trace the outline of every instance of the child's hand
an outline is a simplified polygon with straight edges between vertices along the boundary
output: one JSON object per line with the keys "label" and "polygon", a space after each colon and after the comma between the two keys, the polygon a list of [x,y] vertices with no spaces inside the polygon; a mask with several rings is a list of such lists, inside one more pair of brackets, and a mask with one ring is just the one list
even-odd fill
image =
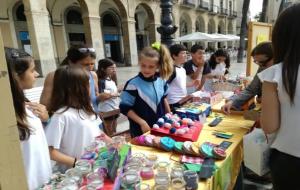
{"label": "child's hand", "polygon": [[42,122],[44,122],[48,120],[49,118],[48,112],[45,106],[44,105],[32,102],[26,102],[26,104],[30,110],[32,110],[33,113],[38,117],[39,117]]}
{"label": "child's hand", "polygon": [[194,87],[198,87],[201,83],[201,80],[197,79],[193,81],[193,85]]}
{"label": "child's hand", "polygon": [[151,130],[151,129],[147,122],[145,121],[143,121],[140,125],[143,133],[145,133]]}

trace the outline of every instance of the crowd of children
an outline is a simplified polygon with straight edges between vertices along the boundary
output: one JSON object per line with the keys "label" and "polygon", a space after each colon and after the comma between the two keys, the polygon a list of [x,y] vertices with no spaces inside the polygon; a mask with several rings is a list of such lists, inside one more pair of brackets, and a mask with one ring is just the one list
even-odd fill
{"label": "crowd of children", "polygon": [[[56,71],[49,73],[46,77],[40,103],[30,102],[25,96],[23,90],[32,88],[38,74],[35,70],[34,59],[24,51],[5,47],[5,53],[19,136],[29,190],[36,189],[49,180],[52,173],[51,160],[55,161],[60,172],[72,167],[84,152],[84,148],[90,144],[96,136],[100,136],[105,142],[110,143],[111,137],[116,131],[117,114],[101,119],[102,114],[119,109],[121,113],[128,117],[131,137],[135,137],[149,131],[158,118],[175,109],[191,98],[191,93],[202,89],[210,91],[214,80],[225,80],[225,75],[229,73],[230,59],[227,52],[221,49],[213,53],[209,60],[204,60],[204,48],[196,44],[191,47],[191,60],[187,60],[186,47],[177,43],[168,48],[164,44],[154,43],[149,47],[145,47],[139,54],[139,64],[140,72],[134,77],[128,80],[122,90],[117,87],[116,65],[111,59],[103,59],[98,62],[98,69],[94,72],[96,59],[95,49],[85,46],[75,46],[70,48],[65,59]],[[224,113],[229,114],[231,109],[239,109],[244,102],[258,94],[262,104],[261,125],[266,134],[276,134],[271,146],[270,167],[274,189],[292,189],[300,185],[297,179],[300,166],[299,126],[300,94],[300,81],[298,76],[300,59],[298,52],[300,48],[300,27],[298,19],[300,15],[300,4],[295,4],[284,11],[277,20],[272,34],[272,42],[264,42],[254,48],[251,55],[260,68],[252,83],[236,97],[223,106]]]}

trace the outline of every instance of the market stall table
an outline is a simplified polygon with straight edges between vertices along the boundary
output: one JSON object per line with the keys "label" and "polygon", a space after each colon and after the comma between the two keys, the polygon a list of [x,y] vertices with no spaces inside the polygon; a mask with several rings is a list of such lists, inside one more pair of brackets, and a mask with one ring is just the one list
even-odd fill
{"label": "market stall table", "polygon": [[[198,189],[204,190],[215,189],[233,189],[237,177],[240,170],[241,163],[243,159],[243,136],[249,131],[253,124],[253,121],[248,121],[243,119],[242,115],[236,115],[226,116],[222,114],[218,113],[212,113],[212,117],[207,118],[207,120],[199,137],[197,143],[200,144],[207,141],[212,143],[219,144],[226,139],[221,138],[217,138],[213,133],[217,131],[223,131],[233,133],[232,138],[226,140],[232,142],[231,146],[226,150],[227,156],[224,160],[215,162],[218,168],[215,172],[213,176],[205,181],[199,181]],[[174,160],[180,160],[181,155],[169,152],[164,151],[150,147],[132,145],[132,153],[143,153],[147,155],[152,154],[156,154],[160,161],[169,161],[170,163],[174,163]],[[223,119],[221,123],[215,127],[209,127],[208,123],[214,119],[214,116],[222,117]],[[143,183],[149,184],[152,188],[154,185],[154,179],[143,181]]]}

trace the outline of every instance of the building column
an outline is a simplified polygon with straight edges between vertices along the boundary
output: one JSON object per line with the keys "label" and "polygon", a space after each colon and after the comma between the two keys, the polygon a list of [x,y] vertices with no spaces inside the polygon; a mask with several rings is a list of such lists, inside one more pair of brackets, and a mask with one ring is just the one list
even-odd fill
{"label": "building column", "polygon": [[49,22],[48,12],[46,11],[38,11],[28,10],[30,11],[25,11],[25,15],[26,15],[30,40],[32,47],[33,56],[35,60],[37,69],[40,73],[41,76],[45,76],[50,72],[56,69],[56,65],[54,53]]}
{"label": "building column", "polygon": [[149,23],[149,38],[150,44],[156,42],[156,41],[160,41],[160,35],[157,31],[157,27],[161,26],[160,25],[160,24],[152,22],[153,23]]}
{"label": "building column", "polygon": [[136,40],[135,22],[134,18],[130,18],[126,20],[122,20],[123,33],[124,47],[125,64],[128,65],[137,65],[138,63],[137,43]]}
{"label": "building column", "polygon": [[103,37],[101,27],[101,20],[99,16],[83,15],[84,29],[85,31],[86,43],[94,48],[95,48],[97,56],[97,61],[104,58],[104,48]]}
{"label": "building column", "polygon": [[65,59],[67,51],[68,51],[68,44],[66,36],[65,28],[63,24],[64,23],[53,23],[53,30],[54,38],[56,46],[57,56],[59,64],[60,63]]}
{"label": "building column", "polygon": [[18,47],[17,39],[16,37],[16,33],[14,28],[14,24],[13,20],[8,20],[10,19],[5,20],[1,20],[0,18],[0,29],[2,33],[4,46],[7,47],[19,48]]}

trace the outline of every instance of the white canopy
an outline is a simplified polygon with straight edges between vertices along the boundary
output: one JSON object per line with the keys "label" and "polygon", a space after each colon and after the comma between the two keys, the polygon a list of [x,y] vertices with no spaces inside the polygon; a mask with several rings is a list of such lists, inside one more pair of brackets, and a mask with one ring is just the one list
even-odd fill
{"label": "white canopy", "polygon": [[198,41],[207,42],[218,42],[233,41],[237,41],[241,38],[240,37],[235,35],[230,34],[224,35],[226,34],[213,33],[215,34],[209,34],[200,32],[197,32],[193,33],[179,37],[180,38],[175,39],[176,42],[194,42]]}

